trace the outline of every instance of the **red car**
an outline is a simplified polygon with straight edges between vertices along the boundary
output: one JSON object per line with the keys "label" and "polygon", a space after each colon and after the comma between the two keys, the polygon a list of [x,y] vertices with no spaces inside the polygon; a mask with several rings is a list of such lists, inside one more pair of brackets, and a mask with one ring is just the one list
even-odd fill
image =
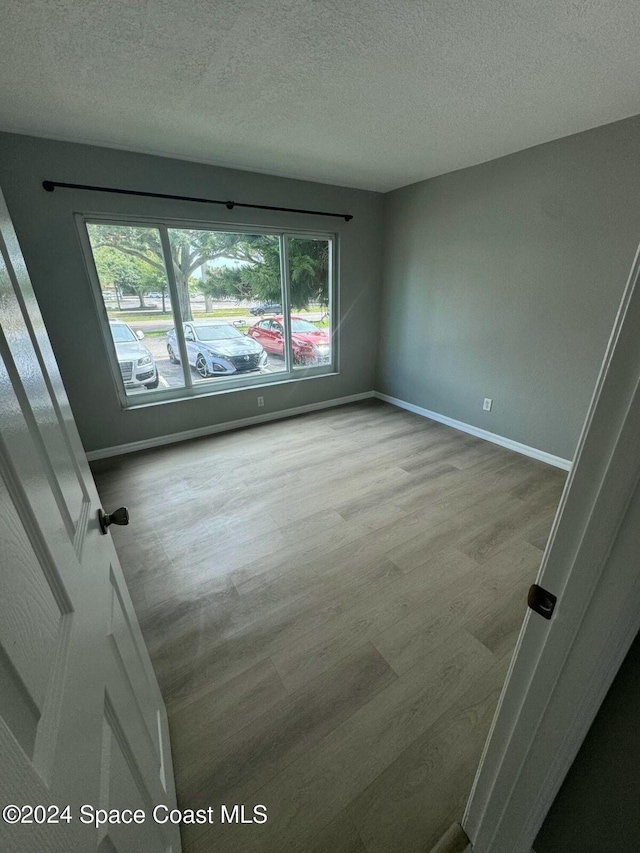
{"label": "red car", "polygon": [[[295,365],[313,365],[330,363],[331,357],[330,341],[326,332],[300,317],[291,316],[291,325],[293,357]],[[269,353],[284,356],[284,320],[282,315],[271,318],[264,318],[248,329],[246,334],[258,342]]]}

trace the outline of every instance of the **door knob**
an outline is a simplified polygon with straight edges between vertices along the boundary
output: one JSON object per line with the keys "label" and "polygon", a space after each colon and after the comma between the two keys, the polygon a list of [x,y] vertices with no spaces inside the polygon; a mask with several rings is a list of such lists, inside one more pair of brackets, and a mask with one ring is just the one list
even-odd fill
{"label": "door knob", "polygon": [[124,526],[129,525],[129,513],[127,507],[121,507],[108,514],[104,513],[102,509],[98,509],[98,518],[102,534],[107,534],[107,528],[112,524]]}

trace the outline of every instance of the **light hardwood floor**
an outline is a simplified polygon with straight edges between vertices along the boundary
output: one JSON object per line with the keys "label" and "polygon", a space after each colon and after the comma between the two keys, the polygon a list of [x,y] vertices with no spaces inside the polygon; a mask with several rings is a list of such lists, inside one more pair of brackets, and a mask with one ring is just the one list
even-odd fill
{"label": "light hardwood floor", "polygon": [[182,808],[239,804],[268,806],[267,824],[198,826],[183,828],[184,853],[259,851],[266,853],[416,853],[428,849],[462,813],[526,606],[526,590],[534,580],[566,476],[559,470],[374,400],[93,464],[104,508],[130,507],[131,526],[111,530],[168,708],[179,802]]}

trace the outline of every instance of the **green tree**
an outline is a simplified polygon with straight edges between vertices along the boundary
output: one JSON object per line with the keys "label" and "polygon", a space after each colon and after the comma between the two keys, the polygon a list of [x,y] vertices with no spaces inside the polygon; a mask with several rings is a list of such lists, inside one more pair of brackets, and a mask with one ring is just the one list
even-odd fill
{"label": "green tree", "polygon": [[161,293],[162,303],[162,313],[166,313],[166,300],[168,292],[168,285],[165,273],[155,269],[140,261],[136,261],[140,266],[142,286],[144,293],[157,292]]}
{"label": "green tree", "polygon": [[144,279],[146,268],[141,262],[126,256],[108,247],[102,247],[95,252],[96,267],[101,285],[104,289],[110,285],[114,288],[119,306],[121,294],[135,294],[139,299],[141,308],[145,308],[144,294],[148,291]]}
{"label": "green tree", "polygon": [[330,261],[328,241],[299,238],[290,238],[289,243],[289,252],[291,299],[292,306],[296,308],[307,307],[310,302],[316,302],[327,308],[329,301],[329,265]]}
{"label": "green tree", "polygon": [[[214,297],[234,295],[241,299],[258,299],[264,301],[280,302],[282,298],[280,249],[278,238],[266,235],[247,237],[236,235],[245,257],[252,258],[250,262],[240,267],[225,267],[209,270],[204,280],[199,286],[204,293]],[[307,308],[310,302],[317,302],[324,306],[328,305],[329,257],[329,246],[327,241],[298,238],[289,238],[290,301],[293,308]]]}
{"label": "green tree", "polygon": [[[241,235],[225,232],[205,231],[186,229],[171,229],[169,233],[172,265],[177,287],[180,307],[183,319],[192,319],[189,291],[189,285],[193,273],[208,262],[217,258],[238,259],[255,263],[259,260],[251,253],[250,242]],[[165,278],[164,258],[158,229],[127,226],[89,224],[89,232],[94,252],[103,247],[108,247],[128,257],[136,259]]]}
{"label": "green tree", "polygon": [[243,281],[241,268],[221,267],[207,270],[205,278],[196,284],[198,288],[209,300],[233,297],[240,300],[250,300],[253,295],[250,286]]}

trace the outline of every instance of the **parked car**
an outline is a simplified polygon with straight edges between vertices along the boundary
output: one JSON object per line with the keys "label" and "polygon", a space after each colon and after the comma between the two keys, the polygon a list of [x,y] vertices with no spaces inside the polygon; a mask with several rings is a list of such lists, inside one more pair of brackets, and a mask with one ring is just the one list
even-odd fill
{"label": "parked car", "polygon": [[268,302],[249,307],[250,313],[254,316],[263,316],[266,314],[279,314],[283,311],[281,305],[273,302]]}
{"label": "parked car", "polygon": [[110,320],[109,325],[115,347],[117,359],[124,384],[127,390],[132,390],[144,388],[151,389],[158,388],[159,378],[153,356],[140,342],[144,337],[144,333],[140,331],[134,332],[128,324],[118,320]]}
{"label": "parked car", "polygon": [[[300,365],[309,365],[328,364],[331,359],[330,341],[327,333],[310,322],[295,316],[291,316],[291,325],[292,348],[294,363]],[[248,329],[247,334],[255,341],[259,342],[267,352],[280,355],[284,355],[284,318],[280,316],[260,320]]]}
{"label": "parked car", "polygon": [[[194,367],[203,378],[264,370],[267,364],[268,357],[263,347],[257,342],[248,338],[228,322],[213,320],[200,320],[183,323],[189,365]],[[179,363],[179,348],[174,328],[167,333],[167,352],[172,363]]]}

